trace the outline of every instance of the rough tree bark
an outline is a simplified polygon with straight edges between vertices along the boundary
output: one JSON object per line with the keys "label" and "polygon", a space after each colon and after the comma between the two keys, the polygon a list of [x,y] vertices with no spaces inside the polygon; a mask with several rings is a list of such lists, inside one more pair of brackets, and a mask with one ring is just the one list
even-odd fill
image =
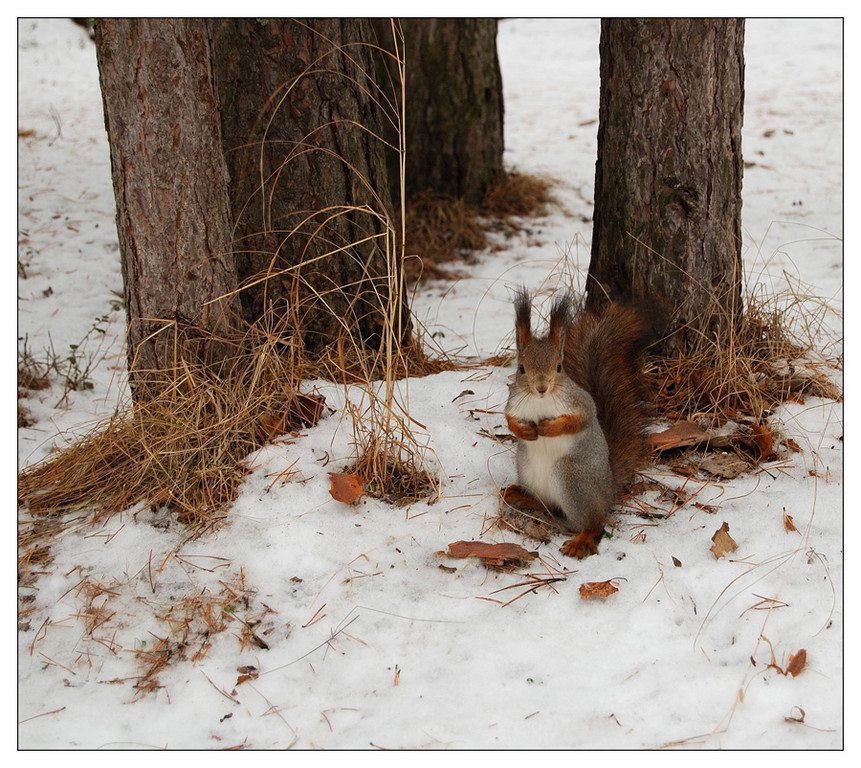
{"label": "rough tree bark", "polygon": [[610,298],[625,297],[649,301],[663,325],[669,348],[683,348],[692,333],[713,333],[741,310],[741,194],[742,172],[741,136],[743,101],[743,19],[604,19],[600,30],[601,84],[592,257],[587,285],[588,305],[595,307]]}
{"label": "rough tree bark", "polygon": [[[239,278],[247,287],[240,293],[244,317],[252,323],[266,317],[267,327],[277,330],[285,315],[300,328],[305,347],[315,353],[349,328],[367,347],[379,346],[385,317],[398,318],[394,336],[401,339],[408,329],[406,305],[398,290],[401,254],[387,236],[386,220],[392,221],[386,162],[387,149],[381,141],[381,99],[372,77],[375,67],[369,22],[361,19],[264,20],[252,19],[224,19],[208,21],[223,144],[230,177],[229,194],[235,221],[235,238]],[[401,305],[388,315],[390,300]]]}
{"label": "rough tree bark", "polygon": [[[497,19],[421,19],[398,19],[403,33],[403,48],[406,57],[405,76],[406,111],[405,115],[406,157],[405,188],[407,199],[420,193],[442,194],[476,204],[482,201],[487,190],[504,179],[503,156],[503,124],[504,116],[502,82],[496,44]],[[375,21],[375,27],[381,46],[393,51],[391,23],[387,18]],[[393,187],[397,188],[398,180],[393,173]]]}
{"label": "rough tree bark", "polygon": [[204,361],[215,363],[229,351],[211,338],[225,334],[238,315],[236,298],[218,299],[234,290],[237,284],[231,248],[231,221],[217,110],[212,96],[208,42],[204,25],[196,20],[104,19],[94,27],[118,216],[117,220],[128,322],[128,342],[131,382],[136,397],[148,388],[140,386],[151,379],[150,372],[171,370],[176,365],[174,329],[178,326],[201,332],[196,351]]}

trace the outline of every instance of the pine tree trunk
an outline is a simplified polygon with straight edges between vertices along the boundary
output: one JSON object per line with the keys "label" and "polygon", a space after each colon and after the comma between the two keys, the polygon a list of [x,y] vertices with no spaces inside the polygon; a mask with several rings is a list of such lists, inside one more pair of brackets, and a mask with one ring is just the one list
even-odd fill
{"label": "pine tree trunk", "polygon": [[712,333],[733,319],[741,309],[741,194],[742,172],[741,136],[743,101],[743,19],[604,19],[601,28],[601,86],[592,257],[587,285],[589,305],[595,307],[610,298],[625,297],[647,301],[661,320],[671,348],[683,348],[691,333]]}
{"label": "pine tree trunk", "polygon": [[228,348],[212,340],[230,328],[239,306],[235,298],[225,298],[237,285],[231,249],[231,224],[217,110],[213,99],[208,42],[204,23],[196,20],[104,19],[95,24],[95,36],[118,215],[117,220],[128,322],[128,345],[132,388],[136,398],[146,391],[151,372],[171,370],[175,366],[176,334],[178,327],[199,337],[196,351],[204,361],[215,363],[228,353]]}
{"label": "pine tree trunk", "polygon": [[[501,75],[496,46],[497,19],[422,19],[401,19],[406,61],[406,108],[405,112],[406,160],[405,189],[408,198],[423,192],[441,194],[480,204],[488,188],[504,180],[503,155],[503,100]],[[391,24],[389,20],[378,20],[375,25],[382,46],[391,51]]]}
{"label": "pine tree trunk", "polygon": [[230,175],[229,194],[235,222],[235,242],[244,318],[253,323],[263,319],[267,329],[281,333],[286,323],[299,328],[305,348],[315,353],[349,331],[363,345],[378,347],[387,321],[396,325],[394,336],[400,340],[408,330],[408,315],[399,286],[402,254],[391,237],[391,204],[386,167],[386,148],[381,141],[383,113],[374,74],[369,22],[357,19],[280,20],[276,19],[225,19],[209,21],[224,151]]}

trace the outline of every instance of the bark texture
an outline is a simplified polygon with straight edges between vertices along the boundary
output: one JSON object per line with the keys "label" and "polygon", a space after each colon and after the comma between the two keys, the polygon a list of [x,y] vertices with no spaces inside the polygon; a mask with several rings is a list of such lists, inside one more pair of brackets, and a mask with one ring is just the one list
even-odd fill
{"label": "bark texture", "polygon": [[287,317],[300,328],[304,345],[313,352],[330,343],[348,327],[368,346],[379,346],[390,296],[403,308],[388,315],[399,324],[396,337],[406,332],[408,316],[399,294],[400,253],[390,239],[391,205],[386,164],[387,149],[380,140],[384,107],[373,76],[375,69],[369,22],[361,19],[329,19],[299,20],[224,19],[208,21],[224,152],[230,178],[229,195],[235,223],[235,244],[244,318],[253,323],[263,319],[276,332]]}
{"label": "bark texture", "polygon": [[223,334],[231,325],[239,307],[235,298],[219,299],[237,288],[231,248],[232,230],[218,116],[212,93],[208,40],[204,23],[196,20],[108,19],[96,22],[95,36],[107,131],[110,141],[112,175],[118,211],[117,219],[127,312],[130,370],[136,397],[151,371],[166,371],[175,366],[175,328],[198,329],[201,340],[195,352],[208,362],[216,362],[229,351],[208,337]]}
{"label": "bark texture", "polygon": [[[504,116],[502,82],[496,46],[497,19],[400,19],[405,57],[405,120],[406,162],[405,185],[407,197],[426,192],[460,198],[472,203],[480,203],[488,188],[503,181],[503,126]],[[382,46],[392,51],[390,20],[379,20],[374,24]]]}
{"label": "bark texture", "polygon": [[690,333],[712,332],[741,311],[741,187],[743,170],[741,148],[743,97],[743,19],[604,19],[600,30],[601,86],[592,257],[587,285],[589,307],[601,305],[609,298],[632,298],[652,305],[661,331],[669,336],[669,347],[684,347]]}

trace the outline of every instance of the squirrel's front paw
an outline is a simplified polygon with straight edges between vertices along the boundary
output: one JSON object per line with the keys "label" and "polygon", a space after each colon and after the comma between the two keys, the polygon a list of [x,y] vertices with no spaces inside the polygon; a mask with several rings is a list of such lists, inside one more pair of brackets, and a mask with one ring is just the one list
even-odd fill
{"label": "squirrel's front paw", "polygon": [[536,426],[536,431],[539,436],[548,437],[554,437],[579,433],[585,427],[585,414],[581,411],[575,411],[558,417],[545,419],[541,420]]}
{"label": "squirrel's front paw", "polygon": [[533,441],[538,439],[538,433],[534,423],[521,420],[509,414],[506,414],[506,419],[509,429],[515,437],[522,440]]}
{"label": "squirrel's front paw", "polygon": [[560,550],[563,554],[581,559],[594,554],[598,554],[598,543],[603,534],[603,530],[597,531],[584,531],[568,541],[564,542]]}

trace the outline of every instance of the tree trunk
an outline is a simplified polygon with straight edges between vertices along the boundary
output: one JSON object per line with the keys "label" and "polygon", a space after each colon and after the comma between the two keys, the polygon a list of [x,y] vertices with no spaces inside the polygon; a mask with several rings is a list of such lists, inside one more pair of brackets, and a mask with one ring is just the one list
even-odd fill
{"label": "tree trunk", "polygon": [[600,30],[601,84],[592,257],[587,285],[588,304],[593,307],[611,298],[624,297],[647,301],[661,320],[671,348],[683,348],[693,333],[712,333],[733,319],[741,309],[741,193],[742,173],[741,136],[743,101],[743,19],[604,19]]}
{"label": "tree trunk", "polygon": [[382,141],[382,98],[371,76],[374,71],[373,51],[369,44],[369,22],[356,19],[279,20],[223,19],[208,21],[223,145],[230,176],[229,194],[235,222],[235,239],[243,315],[252,324],[265,317],[265,328],[281,333],[287,320],[299,328],[305,348],[315,353],[346,333],[369,347],[378,347],[388,324],[399,342],[408,329],[408,314],[399,286],[402,255],[394,238],[385,151]]}
{"label": "tree trunk", "polygon": [[131,382],[136,397],[146,390],[151,372],[173,370],[177,327],[196,329],[200,340],[195,351],[207,362],[217,363],[229,350],[213,339],[228,330],[239,311],[236,298],[218,299],[237,288],[231,248],[231,224],[217,110],[212,93],[209,47],[204,22],[193,20],[122,19],[98,21],[94,29],[110,151],[128,323],[128,341]]}
{"label": "tree trunk", "polygon": [[[406,162],[405,185],[407,198],[426,192],[460,198],[470,203],[481,203],[488,188],[504,180],[503,155],[503,106],[502,83],[496,45],[497,19],[400,19],[406,61],[405,112]],[[390,20],[376,20],[375,27],[382,47],[392,51]]]}

